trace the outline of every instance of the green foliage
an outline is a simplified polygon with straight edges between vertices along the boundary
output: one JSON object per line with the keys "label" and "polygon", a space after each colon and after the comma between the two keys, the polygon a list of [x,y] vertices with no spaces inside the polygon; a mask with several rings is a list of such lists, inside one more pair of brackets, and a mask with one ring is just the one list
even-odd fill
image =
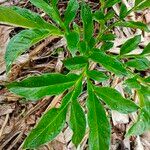
{"label": "green foliage", "polygon": [[138,46],[138,45],[141,41],[141,37],[139,34],[138,36],[134,36],[136,37],[130,39],[123,44],[120,50],[120,55],[123,55],[128,53],[132,51],[133,50],[135,50]]}
{"label": "green foliage", "polygon": [[[144,71],[149,69],[150,63],[148,57],[150,53],[150,43],[145,47],[141,54],[135,55],[130,55],[129,53],[137,48],[141,41],[141,35],[138,35],[126,41],[120,48],[120,54],[116,55],[110,51],[114,45],[114,41],[116,38],[111,29],[117,26],[139,29],[146,32],[150,32],[150,31],[146,24],[140,22],[128,21],[124,19],[126,17],[132,12],[150,7],[149,0],[135,0],[135,6],[130,10],[128,10],[121,0],[100,0],[101,5],[100,9],[93,12],[88,4],[84,2],[79,3],[77,0],[72,0],[68,1],[68,5],[63,15],[61,16],[57,7],[58,0],[29,0],[32,4],[41,9],[49,16],[53,23],[48,23],[39,15],[27,9],[16,7],[12,7],[0,6],[0,23],[26,28],[13,37],[8,44],[5,57],[7,73],[11,73],[11,68],[17,58],[23,53],[29,50],[29,48],[42,40],[50,36],[56,36],[65,38],[67,43],[68,56],[70,56],[63,61],[64,66],[67,70],[66,75],[58,73],[49,73],[36,76],[32,76],[19,81],[15,81],[7,84],[6,87],[12,92],[28,100],[39,100],[46,96],[54,96],[63,93],[62,103],[59,108],[53,108],[45,112],[38,124],[31,132],[26,139],[23,146],[24,149],[34,149],[52,140],[63,130],[66,120],[66,114],[69,113],[69,121],[68,123],[73,132],[72,141],[75,146],[78,147],[85,135],[87,126],[89,130],[89,137],[88,144],[90,150],[109,150],[110,146],[110,139],[111,129],[108,117],[104,105],[106,105],[108,109],[117,111],[125,114],[139,111],[138,119],[128,131],[125,135],[129,136],[134,135],[139,135],[150,129],[150,112],[149,85],[150,81],[149,77],[140,77],[140,70]],[[95,83],[99,85],[107,80],[112,80],[116,74],[120,79],[120,80],[125,79],[124,84],[127,88],[135,90],[138,94],[139,99],[139,103],[135,104],[131,99],[122,97],[122,95],[112,87],[95,86]],[[82,108],[79,100],[80,96],[83,92],[87,92],[88,96],[86,102],[86,109]],[[116,17],[114,11],[110,8],[118,3],[121,4],[120,14]],[[74,22],[77,13],[81,11],[79,21],[82,24],[78,25]],[[99,31],[95,34],[94,28],[95,22],[99,25]],[[98,63],[98,67],[102,68],[103,72],[98,68],[92,69],[93,63]],[[110,20],[114,21],[110,26]]]}

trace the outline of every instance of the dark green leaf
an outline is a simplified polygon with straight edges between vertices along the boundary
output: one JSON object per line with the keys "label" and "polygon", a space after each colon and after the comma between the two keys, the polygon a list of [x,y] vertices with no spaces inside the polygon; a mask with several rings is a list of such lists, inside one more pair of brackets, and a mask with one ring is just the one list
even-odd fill
{"label": "dark green leaf", "polygon": [[[136,6],[141,3],[143,0],[135,0],[135,6]],[[145,1],[145,0],[144,1]]]}
{"label": "dark green leaf", "polygon": [[103,41],[113,41],[116,37],[116,35],[109,33],[111,34],[103,34],[100,39]]}
{"label": "dark green leaf", "polygon": [[110,125],[104,109],[102,105],[94,93],[93,88],[91,84],[92,83],[88,83],[88,98],[87,102],[88,114],[88,124],[90,129],[89,138],[89,150],[100,150],[100,149],[104,150],[108,150],[110,145]]}
{"label": "dark green leaf", "polygon": [[107,0],[105,4],[105,8],[107,8],[111,7],[117,3],[120,3],[122,1],[120,0]]}
{"label": "dark green leaf", "polygon": [[119,17],[120,19],[124,19],[127,15],[128,11],[126,5],[122,3],[121,5]]}
{"label": "dark green leaf", "polygon": [[63,99],[63,103],[65,103],[66,104],[57,109],[55,108],[50,109],[47,113],[43,115],[40,121],[37,126],[33,129],[26,139],[24,143],[23,148],[30,149],[36,148],[43,144],[46,144],[44,143],[49,142],[55,138],[60,132],[63,128],[65,124],[66,116],[67,111],[70,98],[72,93],[68,93]]}
{"label": "dark green leaf", "polygon": [[127,66],[135,68],[138,70],[146,70],[150,68],[150,62],[147,58],[143,57],[138,57],[140,58],[137,58],[130,60],[126,63]]}
{"label": "dark green leaf", "polygon": [[150,42],[144,49],[142,53],[142,55],[145,55],[150,54]]}
{"label": "dark green leaf", "polygon": [[48,0],[43,0],[48,4],[50,4],[50,1]]}
{"label": "dark green leaf", "polygon": [[17,7],[10,7],[0,6],[0,23],[8,24],[21,27],[26,28],[39,28],[43,27],[44,28],[48,28],[52,26],[53,28],[55,27],[47,23],[37,14],[26,9],[21,8]]}
{"label": "dark green leaf", "polygon": [[114,45],[114,43],[112,42],[104,42],[100,49],[100,50],[105,51],[110,50]]}
{"label": "dark green leaf", "polygon": [[128,27],[132,28],[139,29],[143,30],[147,32],[150,32],[150,28],[149,30],[148,26],[141,22],[127,21],[129,22],[125,21],[127,22],[119,22],[114,25],[119,26]]}
{"label": "dark green leaf", "polygon": [[78,49],[78,45],[80,38],[78,33],[74,31],[72,32],[70,32],[70,33],[66,35],[67,45],[68,48],[73,56],[75,56],[75,52],[76,53]]}
{"label": "dark green leaf", "polygon": [[51,31],[53,34],[53,31],[43,30],[34,29],[32,30],[24,30],[22,31],[18,34],[12,38],[8,44],[5,55],[6,66],[7,72],[9,71],[12,65],[12,64],[16,59],[16,58],[24,52],[26,51],[33,45],[47,37],[51,34]]}
{"label": "dark green leaf", "polygon": [[79,45],[79,49],[80,53],[84,54],[85,53],[87,52],[87,45],[85,41],[80,41],[78,47]]}
{"label": "dark green leaf", "polygon": [[79,4],[77,0],[70,0],[68,4],[68,6],[64,15],[65,20],[64,24],[65,24],[67,28],[68,26],[75,17],[78,9],[79,8]]}
{"label": "dark green leaf", "polygon": [[135,37],[128,40],[122,45],[120,51],[120,55],[123,55],[128,53],[131,52],[131,51],[136,49],[141,41],[141,35],[139,35],[135,36]]}
{"label": "dark green leaf", "polygon": [[87,42],[89,42],[93,34],[93,23],[91,10],[89,6],[84,3],[82,5],[81,12],[81,16],[83,23],[84,36],[84,40]]}
{"label": "dark green leaf", "polygon": [[[86,122],[85,115],[78,101],[77,102],[77,97],[75,98],[73,98],[71,103],[71,107],[70,122],[71,129],[73,130],[73,134],[72,141],[75,145],[77,147],[79,145],[85,134],[86,126]],[[79,82],[75,89],[76,91],[74,92],[79,91],[76,93],[80,94],[82,89],[82,81],[79,81]]]}
{"label": "dark green leaf", "polygon": [[99,52],[93,52],[90,57],[92,60],[99,63],[103,66],[108,70],[113,72],[117,75],[127,75],[127,73],[121,62],[116,59],[112,57],[107,55],[99,50]]}
{"label": "dark green leaf", "polygon": [[75,57],[66,59],[64,62],[64,65],[70,70],[82,69],[84,67],[88,64],[88,59],[85,57],[81,56],[77,56]]}
{"label": "dark green leaf", "polygon": [[106,87],[95,87],[95,91],[98,96],[113,110],[115,110],[121,113],[126,113],[124,114],[130,113],[136,111],[137,111],[138,107],[135,103],[130,100],[123,98],[119,92],[112,88]]}
{"label": "dark green leaf", "polygon": [[143,80],[148,83],[150,83],[150,76],[146,78]]}
{"label": "dark green leaf", "polygon": [[14,82],[7,85],[8,89],[14,93],[24,97],[31,100],[37,100],[47,95],[57,95],[61,93],[69,88],[73,85],[74,85],[76,81],[79,77],[77,75],[73,74],[64,75],[60,74],[42,74],[44,75],[30,77],[19,82]]}
{"label": "dark green leaf", "polygon": [[89,77],[90,78],[99,82],[101,82],[105,81],[109,79],[108,76],[107,76],[103,73],[99,71],[95,70],[90,70],[92,71],[88,71],[87,74]]}
{"label": "dark green leaf", "polygon": [[94,19],[99,22],[99,21],[104,20],[105,17],[103,12],[100,10],[96,10],[98,11],[95,11],[93,15],[94,15]]}
{"label": "dark green leaf", "polygon": [[41,0],[30,0],[31,3],[37,7],[41,9],[51,17],[54,21],[60,25],[62,22],[60,18],[60,16],[58,12],[59,11],[55,11],[57,10],[49,4],[48,5],[45,1]]}
{"label": "dark green leaf", "polygon": [[145,131],[149,131],[150,129],[150,98],[149,96],[150,90],[149,88],[141,87],[143,88],[139,90],[138,93],[140,100],[140,101],[144,101],[145,103],[145,104],[140,111],[140,115],[139,113],[137,121],[133,124],[133,125],[128,131],[126,135],[127,136],[136,135],[140,135],[144,133]]}

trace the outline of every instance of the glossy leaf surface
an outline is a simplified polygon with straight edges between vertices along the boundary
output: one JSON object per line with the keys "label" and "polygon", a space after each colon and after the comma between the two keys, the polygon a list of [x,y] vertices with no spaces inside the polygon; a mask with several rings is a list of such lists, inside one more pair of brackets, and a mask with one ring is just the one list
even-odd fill
{"label": "glossy leaf surface", "polygon": [[24,97],[31,100],[37,100],[47,95],[57,95],[63,92],[72,86],[76,81],[79,77],[77,75],[73,74],[64,75],[60,74],[45,74],[38,76],[28,77],[28,78],[23,80],[23,81],[18,82],[14,82],[7,85],[8,89],[14,93]]}
{"label": "glossy leaf surface", "polygon": [[79,103],[77,99],[78,99],[78,97],[82,90],[82,82],[80,79],[76,85],[76,87],[73,92],[78,94],[75,95],[77,96],[72,97],[71,107],[70,122],[70,126],[73,132],[72,141],[75,145],[77,147],[79,145],[85,134],[86,126],[86,121],[84,112]]}
{"label": "glossy leaf surface", "polygon": [[93,52],[93,54],[91,54],[90,58],[94,61],[99,63],[105,68],[108,70],[113,72],[118,75],[127,75],[127,73],[121,62],[114,58],[109,56],[104,53],[100,51],[98,52]]}
{"label": "glossy leaf surface", "polygon": [[18,34],[13,37],[8,44],[5,55],[5,59],[6,63],[7,72],[9,71],[13,63],[17,58],[19,56],[24,52],[28,50],[29,50],[30,47],[35,44],[47,37],[52,33],[47,30],[40,30],[36,29],[33,29],[29,30],[24,30],[22,31]]}
{"label": "glossy leaf surface", "polygon": [[122,45],[120,51],[120,55],[123,55],[128,53],[132,51],[133,50],[135,50],[138,46],[138,45],[141,41],[141,37],[142,36],[139,35],[135,36],[135,37],[128,40]]}
{"label": "glossy leaf surface", "polygon": [[89,150],[100,150],[100,149],[104,150],[108,150],[110,145],[110,125],[104,109],[102,105],[94,93],[93,88],[91,84],[92,83],[88,83],[88,97],[87,101],[88,115],[88,124],[90,129],[89,138]]}
{"label": "glossy leaf surface", "polygon": [[135,103],[130,100],[123,98],[119,92],[112,88],[106,87],[97,87],[94,89],[96,93],[109,107],[110,108],[113,110],[115,110],[121,113],[126,113],[124,114],[130,113],[136,111],[137,111],[138,107]]}
{"label": "glossy leaf surface", "polygon": [[23,148],[27,148],[31,149],[32,148],[36,148],[43,144],[44,144],[51,141],[52,140],[58,135],[63,128],[65,124],[66,119],[66,115],[68,107],[68,102],[71,97],[71,93],[70,93],[64,97],[63,100],[64,105],[62,107],[58,108],[53,108],[51,109],[43,115],[37,126],[33,129],[26,139],[24,143]]}
{"label": "glossy leaf surface", "polygon": [[88,64],[88,59],[85,57],[81,56],[77,56],[75,57],[66,59],[64,62],[64,65],[70,70],[82,69],[84,67]]}

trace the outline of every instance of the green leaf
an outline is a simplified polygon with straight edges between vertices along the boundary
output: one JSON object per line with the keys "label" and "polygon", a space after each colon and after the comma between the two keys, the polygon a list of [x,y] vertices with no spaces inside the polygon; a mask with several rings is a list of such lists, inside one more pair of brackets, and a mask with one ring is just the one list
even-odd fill
{"label": "green leaf", "polygon": [[81,16],[83,23],[84,36],[84,40],[87,42],[89,42],[93,34],[94,27],[93,26],[92,13],[90,7],[84,3],[82,3],[81,14]]}
{"label": "green leaf", "polygon": [[114,45],[114,43],[112,42],[104,42],[100,49],[101,50],[105,52],[106,51],[110,50]]}
{"label": "green leaf", "polygon": [[141,87],[140,83],[137,81],[137,76],[135,76],[135,77],[127,79],[124,83],[126,83],[124,84],[128,86],[127,87],[134,89],[140,89]]}
{"label": "green leaf", "polygon": [[119,26],[120,26],[133,28],[143,30],[147,32],[150,32],[150,30],[147,25],[141,22],[127,21],[129,22],[125,21],[127,22],[119,22],[114,25]]}
{"label": "green leaf", "polygon": [[126,63],[127,66],[132,67],[138,70],[146,70],[150,68],[150,62],[147,58],[143,57],[138,57],[140,58],[137,58],[130,60],[127,62]]}
{"label": "green leaf", "polygon": [[5,55],[6,67],[7,72],[9,72],[10,69],[13,63],[16,59],[19,56],[24,52],[28,50],[31,46],[35,44],[49,36],[50,34],[55,32],[56,31],[51,31],[51,32],[47,30],[40,30],[36,29],[32,29],[30,30],[24,30],[22,31],[18,34],[13,37],[8,44]]}
{"label": "green leaf", "polygon": [[66,59],[64,62],[64,65],[70,70],[75,70],[80,69],[84,67],[88,64],[88,59],[85,57],[81,56],[77,56],[75,57]]}
{"label": "green leaf", "polygon": [[111,71],[117,75],[127,75],[127,73],[121,62],[116,59],[112,57],[107,55],[99,50],[99,52],[93,52],[90,56],[90,58],[94,61],[99,63],[105,68],[110,71]]}
{"label": "green leaf", "polygon": [[7,24],[8,24],[21,27],[26,28],[43,28],[41,27],[46,28],[57,28],[47,23],[37,14],[26,9],[21,8],[17,7],[12,7],[0,6],[0,23]]}
{"label": "green leaf", "polygon": [[64,23],[67,28],[71,22],[71,20],[72,22],[75,17],[77,12],[77,11],[79,7],[79,4],[77,0],[70,0],[68,4],[67,8],[64,15],[65,20]]}
{"label": "green leaf", "polygon": [[131,51],[136,49],[141,41],[141,35],[138,35],[126,41],[121,47],[120,51],[120,55],[123,55],[128,53],[131,52]]}
{"label": "green leaf", "polygon": [[57,95],[63,92],[72,86],[76,81],[76,80],[80,77],[74,74],[63,75],[61,74],[45,74],[38,76],[28,77],[28,78],[23,80],[23,81],[18,82],[14,82],[7,85],[8,89],[14,93],[24,97],[31,100],[37,100],[45,96],[50,95]]}
{"label": "green leaf", "polygon": [[115,14],[115,12],[111,10],[109,10],[105,16],[105,22],[113,18]]}
{"label": "green leaf", "polygon": [[78,46],[79,48],[80,53],[84,54],[85,53],[87,52],[87,45],[85,41],[80,41]]}
{"label": "green leaf", "polygon": [[139,116],[138,114],[138,118],[137,120],[128,131],[126,135],[126,136],[130,137],[128,136],[135,135],[140,135],[144,133],[145,131],[149,131],[150,129],[150,96],[149,98],[150,89],[143,87],[142,89],[138,91],[140,93],[137,93],[141,96],[139,98],[144,100],[145,102],[145,104],[140,111]]}
{"label": "green leaf", "polygon": [[105,8],[107,8],[111,7],[117,3],[120,3],[122,1],[120,0],[107,0],[105,4]]}
{"label": "green leaf", "polygon": [[99,21],[103,21],[105,17],[103,12],[100,10],[98,10],[94,12],[93,16],[95,20],[99,22]]}
{"label": "green leaf", "polygon": [[103,34],[100,39],[101,39],[101,40],[106,42],[107,41],[113,41],[116,37],[116,35],[109,33],[111,34]]}
{"label": "green leaf", "polygon": [[95,70],[90,70],[92,71],[88,71],[87,74],[89,77],[90,78],[99,82],[101,82],[105,81],[109,79],[108,76],[107,76],[103,73],[99,71]]}
{"label": "green leaf", "polygon": [[57,12],[56,9],[49,4],[48,4],[43,0],[30,0],[31,3],[37,7],[41,9],[51,17],[54,21],[60,25],[61,23],[62,25],[62,22],[60,18],[60,14],[59,16],[58,10]]}
{"label": "green leaf", "polygon": [[95,89],[94,89],[96,93],[110,108],[110,109],[115,110],[121,113],[125,113],[125,114],[137,111],[138,107],[139,108],[133,101],[123,98],[119,92],[112,88],[106,87],[95,87]]}
{"label": "green leaf", "polygon": [[66,116],[67,111],[69,102],[66,102],[71,98],[71,94],[73,93],[68,93],[63,99],[63,101],[64,105],[59,108],[54,108],[50,109],[47,113],[43,115],[37,126],[33,129],[26,139],[24,143],[23,148],[28,149],[38,148],[41,145],[51,141],[58,135],[63,128],[65,124]]}
{"label": "green leaf", "polygon": [[90,129],[89,138],[89,150],[100,150],[100,149],[104,150],[108,150],[110,145],[110,125],[108,120],[104,109],[102,105],[94,93],[92,87],[91,83],[88,83],[88,98],[87,102],[88,114],[88,124]]}
{"label": "green leaf", "polygon": [[43,0],[48,4],[50,4],[50,0]]}
{"label": "green leaf", "polygon": [[80,38],[78,33],[74,31],[72,32],[70,32],[70,33],[66,35],[67,45],[68,48],[73,56],[75,56],[75,52],[76,53],[78,49],[78,45]]}
{"label": "green leaf", "polygon": [[[136,6],[142,2],[143,2],[143,0],[135,0],[135,6]],[[144,0],[145,1],[145,0]]]}
{"label": "green leaf", "polygon": [[[72,100],[71,105],[70,123],[70,126],[73,132],[72,141],[75,145],[77,147],[79,145],[85,134],[86,126],[86,122],[85,115],[78,101],[77,100],[77,96],[75,99],[75,96]],[[82,88],[82,81],[79,81],[78,85],[76,87],[74,92],[77,92],[78,94],[78,96],[81,92]]]}
{"label": "green leaf", "polygon": [[136,5],[135,10],[142,10],[148,8],[150,8],[150,1],[148,0],[140,0],[142,1],[137,0],[136,4],[135,2]]}
{"label": "green leaf", "polygon": [[128,14],[127,15],[128,11],[126,5],[122,3],[121,5],[119,17],[120,19],[124,19]]}
{"label": "green leaf", "polygon": [[150,42],[144,49],[142,53],[140,54],[145,55],[146,55],[150,54]]}
{"label": "green leaf", "polygon": [[147,76],[144,80],[145,82],[150,83],[150,75],[148,78]]}

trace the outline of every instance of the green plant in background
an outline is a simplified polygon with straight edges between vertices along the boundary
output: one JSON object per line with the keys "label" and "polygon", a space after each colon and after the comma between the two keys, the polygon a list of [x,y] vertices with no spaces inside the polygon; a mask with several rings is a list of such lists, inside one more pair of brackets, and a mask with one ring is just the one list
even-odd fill
{"label": "green plant in background", "polygon": [[[139,111],[138,119],[128,131],[126,136],[139,135],[150,129],[150,90],[149,85],[150,81],[150,77],[141,77],[138,73],[134,73],[135,69],[139,71],[149,69],[150,63],[147,57],[150,53],[150,43],[146,46],[141,54],[131,55],[129,53],[137,48],[141,40],[141,35],[138,35],[128,40],[121,46],[119,55],[114,55],[108,51],[113,47],[113,42],[116,37],[112,31],[113,27],[118,26],[134,28],[138,28],[149,33],[149,28],[144,24],[140,22],[128,21],[123,20],[132,12],[150,7],[150,0],[136,0],[135,5],[131,10],[127,10],[126,6],[119,0],[100,0],[101,6],[99,10],[92,12],[90,7],[84,2],[79,3],[77,0],[70,0],[64,14],[63,18],[61,17],[57,8],[58,0],[35,0],[30,0],[31,3],[42,10],[49,15],[53,23],[49,23],[47,22],[37,14],[26,9],[17,7],[10,7],[0,6],[0,23],[26,28],[11,39],[8,45],[5,57],[6,63],[7,73],[9,73],[12,65],[16,58],[29,49],[31,46],[48,37],[54,35],[61,37],[65,37],[67,42],[67,47],[71,54],[71,57],[66,59],[63,63],[68,70],[78,70],[79,74],[71,73],[71,71],[66,75],[58,73],[50,73],[29,77],[23,80],[10,83],[6,85],[9,90],[29,100],[38,100],[48,95],[58,95],[64,92],[67,93],[62,100],[61,106],[58,108],[53,108],[44,114],[36,127],[31,132],[26,139],[22,148],[29,149],[36,148],[45,143],[51,141],[63,130],[66,120],[66,114],[69,113],[69,125],[73,132],[72,141],[76,147],[80,144],[85,134],[86,128],[89,128],[89,149],[94,150],[109,150],[110,144],[110,139],[111,131],[108,117],[103,106],[104,103],[111,109],[126,114]],[[123,79],[124,77],[126,88],[135,89],[139,97],[139,105],[135,104],[132,100],[123,98],[120,93],[111,87],[96,86],[93,81],[101,83],[111,78],[103,72],[92,70],[91,65],[94,61],[95,62],[102,66],[113,75],[115,75]],[[87,89],[86,112],[80,105],[78,99],[83,90]],[[73,20],[74,20],[79,9],[81,11],[80,16],[83,24],[82,27],[78,26]],[[120,15],[116,17],[113,9],[110,8],[117,3],[121,4]],[[94,37],[94,23],[99,23],[99,33]],[[108,22],[115,17],[115,22],[109,25]]]}

